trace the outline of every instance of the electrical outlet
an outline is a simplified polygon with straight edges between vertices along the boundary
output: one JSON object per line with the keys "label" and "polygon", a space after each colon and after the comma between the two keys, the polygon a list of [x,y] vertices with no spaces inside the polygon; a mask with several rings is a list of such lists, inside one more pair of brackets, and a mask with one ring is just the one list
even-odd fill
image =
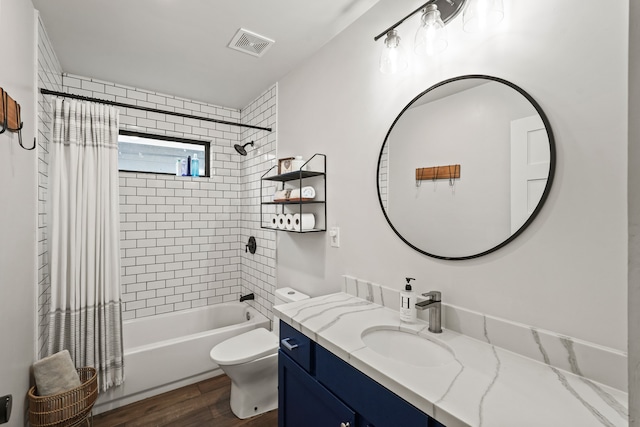
{"label": "electrical outlet", "polygon": [[329,232],[331,247],[336,247],[336,248],[340,247],[340,228],[338,227],[331,227],[329,231]]}
{"label": "electrical outlet", "polygon": [[12,404],[12,395],[7,395],[0,398],[0,424],[7,423],[10,419]]}

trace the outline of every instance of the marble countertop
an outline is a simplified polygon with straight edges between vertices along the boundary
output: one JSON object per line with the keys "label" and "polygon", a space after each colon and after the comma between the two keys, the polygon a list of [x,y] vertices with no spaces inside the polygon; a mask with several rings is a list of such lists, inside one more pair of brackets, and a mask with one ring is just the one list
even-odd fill
{"label": "marble countertop", "polygon": [[[283,320],[365,374],[448,427],[470,426],[495,427],[557,426],[568,427],[609,426],[628,426],[628,397],[626,393],[563,370],[446,329],[440,335],[427,332],[427,323],[419,320],[412,324],[400,322],[399,311],[341,292],[276,306],[273,311]],[[449,348],[454,354],[454,361],[439,367],[421,367],[408,364],[382,356],[366,346],[361,337],[363,332],[373,327],[399,329],[427,337]]]}

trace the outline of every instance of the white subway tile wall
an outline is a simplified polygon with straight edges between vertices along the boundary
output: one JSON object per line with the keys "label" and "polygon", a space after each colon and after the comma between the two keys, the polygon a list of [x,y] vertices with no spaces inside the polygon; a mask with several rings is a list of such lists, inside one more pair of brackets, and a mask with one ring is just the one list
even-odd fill
{"label": "white subway tile wall", "polygon": [[[275,133],[126,108],[121,108],[120,127],[127,130],[211,141],[210,166],[211,178],[191,178],[139,173],[120,172],[122,298],[124,303],[123,320],[137,318],[235,300],[243,293],[255,292],[256,300],[252,304],[264,314],[270,317],[275,287],[275,238],[256,235],[260,249],[253,259],[243,251],[249,235],[260,233],[258,196],[251,199],[253,190],[264,170],[274,163]],[[211,118],[275,127],[277,87],[272,87],[243,111],[217,106],[76,75],[64,74],[63,81],[65,91],[75,94]],[[252,138],[259,150],[251,150],[247,157],[239,156],[232,146]],[[255,221],[246,221],[253,213]]]}
{"label": "white subway tile wall", "polygon": [[[132,319],[238,299],[241,292],[240,277],[240,161],[232,156],[235,151],[232,146],[239,142],[240,128],[227,125],[120,107],[120,127],[127,130],[211,141],[210,166],[211,178],[194,178],[142,173],[120,172],[121,248],[121,270],[122,298],[124,303],[123,320]],[[200,103],[193,101],[75,75],[64,74],[63,81],[65,90],[75,94],[125,103],[225,120],[239,121],[240,111]]]}
{"label": "white subway tile wall", "polygon": [[165,175],[120,173],[121,243],[122,296],[124,304],[123,319],[142,317],[218,303],[237,299],[241,291],[239,247],[240,221],[238,193],[239,183],[229,183],[231,170],[224,171],[218,170],[220,174],[210,179],[179,177]]}
{"label": "white subway tile wall", "polygon": [[385,144],[379,161],[378,180],[379,196],[383,206],[386,210],[388,207],[388,179],[389,175],[388,171],[389,163],[389,144]]}
{"label": "white subway tile wall", "polygon": [[276,164],[277,108],[277,84],[266,91],[248,106],[242,110],[241,121],[247,124],[272,128],[272,132],[246,128],[242,128],[241,145],[254,141],[254,147],[247,146],[247,156],[235,155],[242,160],[241,169],[241,241],[244,249],[251,235],[256,238],[257,248],[255,255],[241,249],[242,265],[241,275],[243,294],[255,293],[254,307],[271,320],[273,315],[272,311],[276,286],[276,235],[273,230],[261,229],[260,208],[260,178],[270,168]]}
{"label": "white subway tile wall", "polygon": [[[38,94],[38,132],[37,136],[38,178],[38,284],[38,357],[44,357],[48,338],[48,327],[50,292],[49,258],[47,238],[48,234],[45,215],[48,190],[48,163],[49,155],[48,150],[50,134],[51,112],[50,104],[44,95]],[[42,22],[38,16],[37,32],[38,36],[38,49],[37,53],[38,71],[38,83],[39,87],[58,91],[62,90],[62,69],[45,30]]]}

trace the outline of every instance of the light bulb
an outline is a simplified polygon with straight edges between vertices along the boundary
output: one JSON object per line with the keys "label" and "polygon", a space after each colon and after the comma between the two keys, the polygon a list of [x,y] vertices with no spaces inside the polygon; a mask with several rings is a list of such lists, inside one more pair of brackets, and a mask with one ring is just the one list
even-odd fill
{"label": "light bulb", "polygon": [[497,25],[501,22],[504,16],[504,11],[503,0],[469,0],[469,2],[463,13],[463,27],[464,31],[471,33],[484,31]]}
{"label": "light bulb", "polygon": [[445,50],[448,45],[447,36],[444,22],[442,21],[440,12],[435,4],[429,4],[424,10],[421,20],[421,24],[416,33],[414,41],[414,50],[417,55],[435,55]]}
{"label": "light bulb", "polygon": [[398,35],[396,30],[389,30],[384,41],[384,45],[380,59],[380,71],[384,74],[393,74],[401,71],[407,68],[408,62],[405,52],[400,43],[400,38]]}

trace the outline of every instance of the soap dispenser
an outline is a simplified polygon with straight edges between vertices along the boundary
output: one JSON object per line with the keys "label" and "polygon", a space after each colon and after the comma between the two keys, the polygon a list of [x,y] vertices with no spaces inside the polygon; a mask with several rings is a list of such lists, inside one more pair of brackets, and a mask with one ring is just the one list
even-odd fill
{"label": "soap dispenser", "polygon": [[404,290],[400,292],[400,317],[401,321],[410,323],[415,322],[416,318],[416,307],[415,309],[416,298],[415,294],[412,289],[410,281],[416,279],[407,277],[405,286]]}

